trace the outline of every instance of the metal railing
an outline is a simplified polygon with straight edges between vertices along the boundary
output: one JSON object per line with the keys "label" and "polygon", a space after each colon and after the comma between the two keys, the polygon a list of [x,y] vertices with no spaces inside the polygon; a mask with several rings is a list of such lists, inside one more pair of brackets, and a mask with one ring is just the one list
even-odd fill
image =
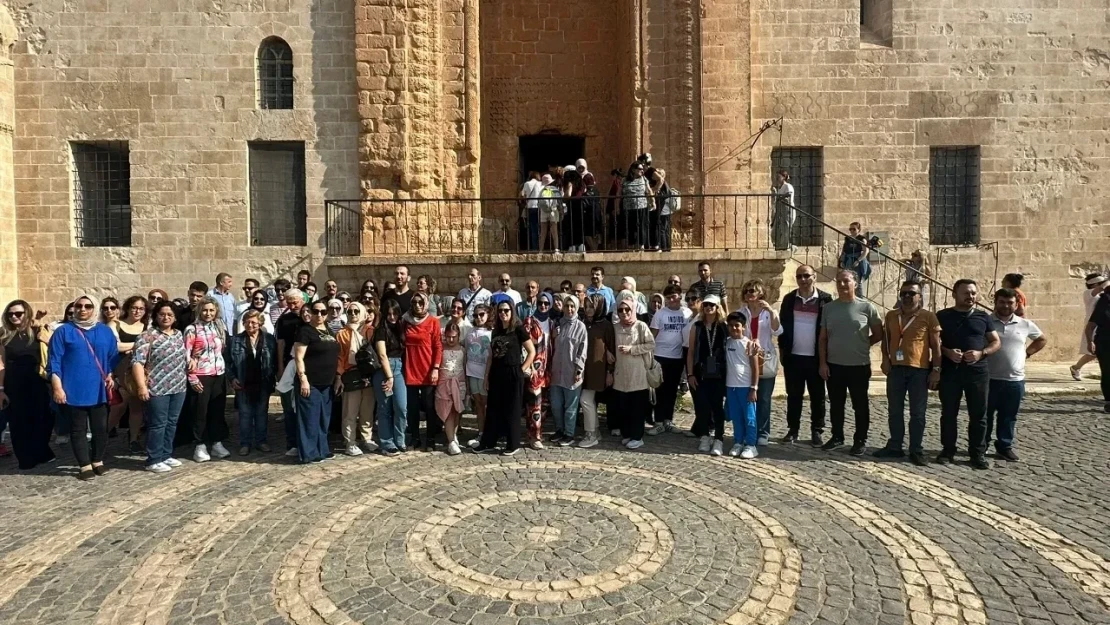
{"label": "metal railing", "polygon": [[332,256],[365,256],[427,254],[520,253],[624,252],[629,250],[666,251],[684,249],[742,250],[772,248],[771,223],[774,196],[767,193],[680,195],[676,204],[664,205],[664,200],[590,195],[571,198],[542,198],[530,200],[515,198],[460,198],[329,200],[325,207],[326,252]]}

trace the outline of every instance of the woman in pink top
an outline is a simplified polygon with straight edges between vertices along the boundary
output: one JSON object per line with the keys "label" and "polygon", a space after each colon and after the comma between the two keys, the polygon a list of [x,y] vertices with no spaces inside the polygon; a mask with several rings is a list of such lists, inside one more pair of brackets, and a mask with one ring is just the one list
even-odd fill
{"label": "woman in pink top", "polygon": [[222,321],[219,304],[213,297],[205,297],[196,305],[194,321],[185,331],[184,342],[189,359],[188,392],[186,405],[191,409],[194,449],[193,461],[200,463],[210,460],[210,453],[218,458],[227,458],[230,454],[221,442],[229,434],[225,416],[225,399],[226,395],[225,364],[223,354],[227,331]]}

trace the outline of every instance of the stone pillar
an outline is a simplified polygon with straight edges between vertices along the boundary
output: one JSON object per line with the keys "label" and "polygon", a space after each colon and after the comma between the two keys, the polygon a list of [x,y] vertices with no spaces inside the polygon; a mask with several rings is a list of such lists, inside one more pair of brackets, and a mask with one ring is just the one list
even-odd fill
{"label": "stone pillar", "polygon": [[360,150],[361,189],[365,200],[391,200],[364,203],[364,248],[379,253],[469,253],[476,250],[479,209],[476,202],[437,202],[420,200],[473,197],[478,173],[477,117],[478,106],[477,2],[470,0],[356,0],[356,55],[361,127]]}
{"label": "stone pillar", "polygon": [[[14,191],[13,148],[14,120],[14,67],[12,53],[18,31],[7,9],[0,5],[0,301],[6,302],[18,297],[18,273],[17,269],[18,253]],[[32,306],[41,307],[43,302],[32,302]]]}

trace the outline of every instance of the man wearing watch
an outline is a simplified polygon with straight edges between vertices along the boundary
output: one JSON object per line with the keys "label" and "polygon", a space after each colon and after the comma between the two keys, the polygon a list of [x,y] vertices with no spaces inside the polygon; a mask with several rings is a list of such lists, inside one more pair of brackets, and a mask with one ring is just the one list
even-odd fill
{"label": "man wearing watch", "polygon": [[884,337],[881,343],[882,359],[881,369],[886,377],[886,389],[889,411],[888,420],[890,436],[886,446],[874,452],[876,458],[904,458],[905,405],[907,394],[909,398],[909,458],[915,465],[924,466],[928,463],[923,451],[923,440],[925,427],[928,390],[936,387],[940,379],[941,359],[941,328],[935,314],[922,308],[921,284],[904,281],[899,291],[899,307],[886,313]]}

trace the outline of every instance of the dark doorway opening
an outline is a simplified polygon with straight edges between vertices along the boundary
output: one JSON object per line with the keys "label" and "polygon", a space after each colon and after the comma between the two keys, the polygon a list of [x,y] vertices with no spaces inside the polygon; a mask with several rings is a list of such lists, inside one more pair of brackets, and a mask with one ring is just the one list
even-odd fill
{"label": "dark doorway opening", "polygon": [[528,172],[533,171],[543,173],[558,167],[574,164],[576,160],[585,156],[585,137],[573,135],[549,134],[519,136],[519,150],[520,180],[521,184],[528,179]]}

